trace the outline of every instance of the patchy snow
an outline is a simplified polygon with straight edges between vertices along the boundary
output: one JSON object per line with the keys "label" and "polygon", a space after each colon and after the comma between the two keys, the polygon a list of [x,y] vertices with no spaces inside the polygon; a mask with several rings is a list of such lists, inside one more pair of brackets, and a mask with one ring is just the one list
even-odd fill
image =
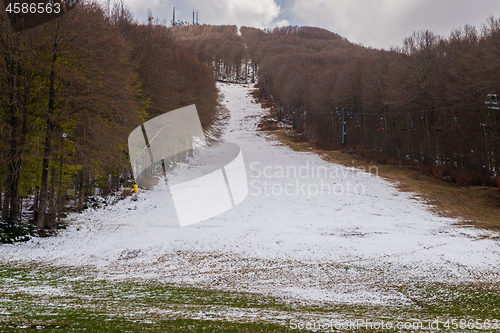
{"label": "patchy snow", "polygon": [[357,169],[330,164],[313,154],[295,152],[267,138],[265,133],[256,131],[258,120],[264,113],[260,105],[253,103],[248,85],[219,84],[231,116],[224,139],[239,145],[245,161],[249,183],[249,195],[242,203],[225,213],[200,223],[183,228],[179,227],[169,190],[165,188],[141,193],[137,201],[127,199],[101,210],[89,210],[79,215],[73,215],[70,227],[53,238],[37,238],[25,243],[0,246],[0,257],[3,261],[24,262],[43,262],[56,265],[91,266],[101,272],[101,277],[117,279],[132,278],[154,279],[170,283],[190,283],[229,290],[248,291],[311,301],[332,302],[406,303],[411,301],[397,291],[399,287],[435,282],[456,283],[499,281],[500,252],[498,233],[458,226],[454,220],[434,215],[410,193],[399,192],[393,184]]}

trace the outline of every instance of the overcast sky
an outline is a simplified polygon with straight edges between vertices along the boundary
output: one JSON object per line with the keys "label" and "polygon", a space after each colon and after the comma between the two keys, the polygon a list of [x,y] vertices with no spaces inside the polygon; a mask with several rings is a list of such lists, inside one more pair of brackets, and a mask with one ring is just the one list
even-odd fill
{"label": "overcast sky", "polygon": [[321,27],[337,33],[353,42],[377,48],[388,48],[401,45],[403,39],[418,30],[430,30],[447,37],[452,30],[470,24],[480,29],[482,25],[490,15],[500,19],[500,1],[496,0],[348,0],[124,0],[140,23],[147,21],[147,9],[151,8],[157,22],[169,22],[172,18],[172,8],[176,6],[176,19],[192,21],[193,9],[199,11],[199,21],[203,24],[248,26],[262,28],[272,28],[276,26],[292,25]]}

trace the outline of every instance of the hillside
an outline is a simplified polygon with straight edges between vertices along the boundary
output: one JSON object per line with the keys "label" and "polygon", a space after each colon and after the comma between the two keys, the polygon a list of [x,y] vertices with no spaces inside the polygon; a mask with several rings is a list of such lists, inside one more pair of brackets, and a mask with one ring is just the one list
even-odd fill
{"label": "hillside", "polygon": [[405,39],[401,47],[386,52],[354,44],[334,32],[312,27],[284,27],[264,30],[248,27],[196,25],[167,27],[150,21],[148,25],[136,23],[122,3],[102,5],[81,1],[72,11],[44,25],[16,33],[0,15],[0,236],[0,332],[17,332],[27,330],[107,332],[302,332],[337,331],[368,332],[499,331],[500,193],[495,191],[500,173],[500,103],[495,91],[500,82],[500,20],[490,18],[481,33],[469,25],[444,37],[422,30]]}
{"label": "hillside", "polygon": [[[294,118],[297,131],[320,148],[337,149],[343,146],[361,149],[360,156],[415,167],[458,185],[475,185],[497,186],[499,173],[500,113],[494,107],[499,103],[495,94],[499,83],[497,41],[500,35],[498,20],[490,18],[482,32],[470,26],[456,30],[448,37],[439,36],[429,31],[419,31],[404,39],[402,47],[390,51],[376,50],[351,43],[341,36],[323,29],[310,27],[288,27],[265,30],[242,27],[238,36],[235,26],[219,27],[201,26],[179,27],[172,30],[177,39],[189,46],[202,60],[210,64],[220,78],[248,82],[253,76],[261,89],[265,88],[283,119],[291,124]],[[347,142],[343,145],[343,118],[342,109],[346,109]]]}
{"label": "hillside", "polygon": [[[180,317],[204,328],[214,319],[218,328],[230,323],[279,323],[279,333],[290,327],[290,320],[344,322],[357,319],[413,322],[429,320],[438,314],[442,320],[459,318],[464,312],[471,316],[496,315],[492,305],[497,300],[499,253],[498,234],[456,225],[456,220],[436,216],[417,198],[410,193],[401,193],[393,185],[374,174],[326,162],[315,154],[295,152],[257,131],[257,124],[267,111],[254,103],[250,87],[234,84],[218,84],[231,117],[223,139],[240,145],[247,167],[249,194],[239,206],[209,220],[183,228],[179,227],[170,191],[166,188],[141,192],[136,200],[130,197],[103,209],[89,209],[83,214],[71,216],[72,224],[56,237],[35,239],[26,243],[0,246],[0,257],[4,263],[21,270],[25,267],[42,267],[55,276],[62,274],[61,267],[72,267],[71,277],[78,268],[85,267],[85,273],[67,280],[60,278],[48,288],[35,288],[20,280],[12,287],[2,285],[3,294],[9,294],[19,287],[26,294],[49,300],[49,304],[31,303],[35,313],[45,305],[58,319],[63,310],[56,306],[72,294],[75,301],[65,305],[100,316],[104,305],[95,306],[95,297],[105,304],[105,314],[122,324],[147,319],[153,325],[174,324]],[[73,279],[88,287],[75,294],[71,286]],[[454,297],[465,297],[471,304],[455,304]],[[91,290],[100,291],[100,296],[85,297]],[[168,297],[169,301],[155,302],[157,298]],[[193,299],[191,293],[203,293]],[[124,310],[128,317],[119,315]]]}

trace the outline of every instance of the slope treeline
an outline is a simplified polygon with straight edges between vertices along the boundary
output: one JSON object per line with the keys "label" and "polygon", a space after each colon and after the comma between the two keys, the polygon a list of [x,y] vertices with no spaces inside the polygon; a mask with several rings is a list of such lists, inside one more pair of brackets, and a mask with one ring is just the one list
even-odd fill
{"label": "slope treeline", "polygon": [[3,242],[20,239],[28,232],[37,230],[51,230],[57,226],[57,218],[63,216],[66,209],[82,210],[87,204],[87,199],[97,194],[107,195],[130,183],[131,175],[127,146],[128,134],[140,123],[167,111],[195,103],[205,130],[213,125],[216,117],[218,93],[209,67],[172,39],[166,27],[138,25],[122,4],[106,7],[90,2],[81,2],[75,9],[58,19],[22,32],[13,32],[8,22],[0,18],[0,204],[1,211],[0,237]]}
{"label": "slope treeline", "polygon": [[[325,149],[340,148],[343,136],[343,108],[347,119],[347,147],[362,148],[366,156],[379,162],[402,163],[416,165],[450,181],[462,184],[493,184],[492,178],[500,174],[500,111],[484,105],[489,95],[499,93],[500,83],[500,22],[490,17],[481,32],[470,26],[455,30],[447,39],[428,31],[417,32],[404,40],[402,47],[389,51],[372,49],[353,44],[337,35],[322,29],[306,27],[286,27],[267,31],[251,28],[241,28],[242,37],[253,61],[259,64],[260,85],[276,103],[283,121],[294,122],[297,130]],[[496,100],[490,100],[490,107],[498,107]]]}
{"label": "slope treeline", "polygon": [[249,68],[248,59],[248,54],[241,37],[238,33],[238,27],[234,25],[220,26],[198,25],[192,25],[188,26],[175,26],[170,29],[173,37],[180,43],[185,46],[195,54],[199,60],[209,65],[212,69],[215,77],[221,80],[236,81],[241,82],[246,81],[248,75],[253,69]]}

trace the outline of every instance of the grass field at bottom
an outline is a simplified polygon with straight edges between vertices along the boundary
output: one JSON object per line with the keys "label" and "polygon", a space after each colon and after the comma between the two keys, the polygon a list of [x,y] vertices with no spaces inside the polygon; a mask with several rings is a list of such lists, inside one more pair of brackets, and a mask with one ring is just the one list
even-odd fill
{"label": "grass field at bottom", "polygon": [[370,305],[328,304],[308,304],[294,300],[283,300],[263,295],[222,291],[184,285],[163,284],[156,281],[115,281],[108,279],[97,278],[97,273],[88,268],[82,269],[31,264],[15,265],[0,265],[0,332],[27,332],[31,331],[58,332],[299,332],[306,331],[329,332],[403,332],[432,331],[449,332],[472,331],[491,332],[500,331],[500,289],[498,285],[447,285],[443,284],[400,286],[401,291],[415,300],[414,304]]}

